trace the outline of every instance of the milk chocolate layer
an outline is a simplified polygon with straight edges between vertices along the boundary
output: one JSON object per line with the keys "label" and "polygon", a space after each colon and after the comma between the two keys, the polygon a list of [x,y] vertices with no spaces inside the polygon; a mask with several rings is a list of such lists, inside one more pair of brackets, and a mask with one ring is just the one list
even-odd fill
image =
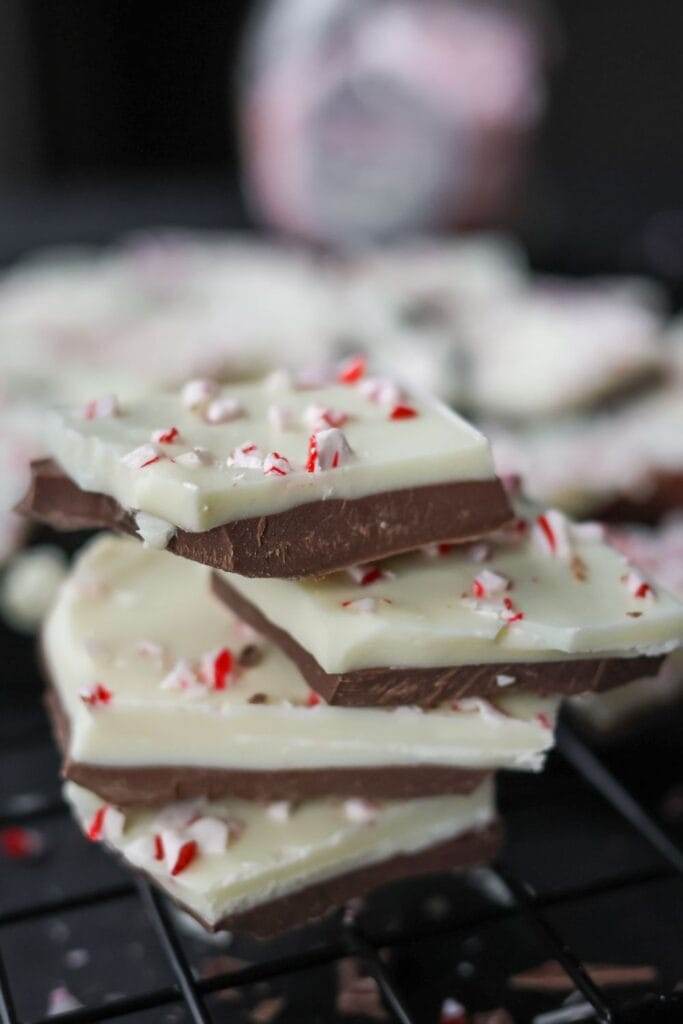
{"label": "milk chocolate layer", "polygon": [[[221,569],[252,577],[298,578],[325,574],[347,566],[404,552],[435,541],[465,542],[499,528],[512,518],[512,512],[501,484],[498,480],[464,481],[409,488],[347,500],[338,499],[310,502],[280,513],[238,520],[196,534],[178,528],[167,549],[181,556]],[[60,530],[104,528],[136,535],[134,517],[109,496],[81,490],[52,459],[33,462],[31,486],[16,511]]]}
{"label": "milk chocolate layer", "polygon": [[178,905],[192,915],[209,931],[242,931],[263,939],[269,938],[297,928],[328,915],[351,899],[365,895],[376,888],[403,878],[461,870],[490,862],[496,855],[502,840],[502,828],[498,822],[479,830],[472,830],[416,854],[398,855],[387,860],[343,874],[255,907],[243,913],[227,916],[214,925],[208,924],[179,901]]}
{"label": "milk chocolate layer", "polygon": [[213,574],[212,585],[214,592],[240,618],[281,648],[295,663],[308,683],[330,704],[349,706],[400,705],[416,705],[427,708],[437,706],[446,700],[468,696],[490,697],[501,692],[496,676],[511,675],[517,681],[506,688],[506,692],[527,691],[543,696],[558,694],[570,696],[589,691],[603,691],[649,675],[654,675],[662,661],[662,657],[594,658],[540,662],[521,662],[450,666],[433,668],[383,667],[332,673],[325,672],[314,657],[287,632],[275,625],[239,593],[221,576]]}
{"label": "milk chocolate layer", "polygon": [[201,796],[211,800],[229,796],[258,801],[285,800],[297,801],[327,796],[402,799],[471,792],[491,773],[470,769],[433,765],[405,765],[364,768],[297,769],[261,771],[173,765],[153,766],[109,766],[81,763],[69,757],[69,721],[56,691],[50,687],[45,699],[58,745],[64,758],[62,773],[64,777],[95,793],[104,800],[117,806],[154,806]]}

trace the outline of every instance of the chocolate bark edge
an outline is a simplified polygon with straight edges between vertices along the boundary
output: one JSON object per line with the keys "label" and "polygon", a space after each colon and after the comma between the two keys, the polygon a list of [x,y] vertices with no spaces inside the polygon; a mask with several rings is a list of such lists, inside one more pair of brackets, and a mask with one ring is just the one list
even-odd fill
{"label": "chocolate bark edge", "polygon": [[[251,577],[294,578],[322,575],[351,565],[394,555],[434,542],[467,542],[496,530],[510,521],[514,515],[499,479],[462,481],[406,488],[352,499],[332,498],[306,503],[280,513],[237,520],[200,533],[177,529],[167,548],[173,553],[213,567]],[[52,459],[33,461],[30,487],[15,511],[63,531],[104,528],[136,536],[134,517],[109,496],[80,489]]]}
{"label": "chocolate bark edge", "polygon": [[93,792],[108,803],[118,806],[157,806],[167,803],[200,797],[212,800],[230,796],[254,801],[287,800],[295,801],[325,797],[389,799],[405,799],[470,793],[492,774],[490,770],[479,770],[439,765],[407,765],[370,767],[264,770],[221,769],[190,766],[104,766],[75,761],[69,756],[69,720],[56,690],[51,686],[44,696],[56,741],[63,757],[62,777]]}
{"label": "chocolate bark edge", "polygon": [[[566,697],[589,691],[604,691],[656,673],[664,657],[594,658],[540,662],[520,662],[481,664],[430,668],[416,667],[382,667],[356,670],[340,673],[327,673],[312,655],[287,632],[276,625],[222,577],[215,573],[212,577],[212,590],[236,615],[278,646],[296,665],[310,686],[330,704],[344,706],[383,706],[416,705],[426,708],[437,706],[446,700],[472,696],[488,697],[521,691],[532,692],[540,696],[560,695]],[[516,682],[502,689],[495,678],[500,674],[513,676]]]}

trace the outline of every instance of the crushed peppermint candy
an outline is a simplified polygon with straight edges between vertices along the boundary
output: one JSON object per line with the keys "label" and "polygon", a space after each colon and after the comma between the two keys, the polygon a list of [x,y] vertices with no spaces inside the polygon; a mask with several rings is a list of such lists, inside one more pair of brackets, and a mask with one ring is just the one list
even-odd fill
{"label": "crushed peppermint candy", "polygon": [[279,431],[286,431],[292,427],[294,420],[292,410],[281,405],[271,404],[267,410],[267,418],[270,426]]}
{"label": "crushed peppermint candy", "polygon": [[270,475],[280,477],[288,476],[292,472],[292,467],[288,459],[284,456],[277,452],[272,452],[265,456],[263,463],[263,471],[264,475]]}
{"label": "crushed peppermint candy", "polygon": [[344,801],[344,815],[350,822],[361,824],[370,824],[375,821],[379,813],[380,808],[377,803],[363,798],[352,798]]}
{"label": "crushed peppermint candy", "polygon": [[214,458],[211,452],[207,449],[200,447],[195,447],[190,450],[174,457],[174,462],[182,466],[193,468],[198,468],[202,466],[211,466],[214,462]]}
{"label": "crushed peppermint candy", "polygon": [[125,823],[125,816],[121,811],[109,804],[102,804],[91,818],[87,828],[87,837],[92,841],[108,840],[113,841],[120,839],[123,834]]}
{"label": "crushed peppermint candy", "polygon": [[121,412],[117,397],[113,393],[87,402],[82,411],[82,417],[86,420],[91,420],[119,416]]}
{"label": "crushed peppermint candy", "polygon": [[230,830],[228,822],[212,816],[199,817],[187,827],[187,834],[196,841],[202,853],[208,855],[216,855],[225,852],[229,844],[230,836]]}
{"label": "crushed peppermint candy", "polygon": [[503,618],[507,625],[511,625],[524,619],[524,613],[518,610],[510,597],[503,597],[503,603],[504,609]]}
{"label": "crushed peppermint candy", "polygon": [[245,410],[242,404],[236,399],[228,397],[220,397],[210,401],[204,414],[205,421],[212,425],[218,425],[230,422],[240,418],[245,415]]}
{"label": "crushed peppermint candy", "polygon": [[169,427],[152,432],[151,441],[156,444],[174,444],[180,436],[179,430],[174,426]]}
{"label": "crushed peppermint candy", "polygon": [[224,647],[214,654],[206,655],[202,660],[200,675],[213,690],[220,691],[226,689],[235,668],[235,660],[232,652],[229,648]]}
{"label": "crushed peppermint candy", "polygon": [[363,586],[367,586],[380,581],[387,581],[395,578],[394,574],[379,567],[373,564],[366,564],[347,567],[346,572],[353,582]]}
{"label": "crushed peppermint candy", "polygon": [[120,462],[133,469],[143,469],[158,462],[165,457],[159,450],[157,446],[151,443],[146,443],[120,457]]}
{"label": "crushed peppermint candy", "polygon": [[272,820],[278,823],[284,823],[288,821],[291,815],[292,805],[290,801],[284,800],[270,802],[266,810],[267,816]]}
{"label": "crushed peppermint candy", "polygon": [[244,468],[263,469],[263,459],[260,451],[257,445],[251,441],[247,441],[242,445],[234,449],[227,460],[228,466],[236,466]]}
{"label": "crushed peppermint candy", "polygon": [[82,702],[87,706],[91,708],[106,706],[111,703],[113,693],[103,684],[98,683],[79,691],[79,696]]}
{"label": "crushed peppermint candy", "polygon": [[457,712],[468,713],[478,713],[484,721],[497,725],[509,717],[489,701],[483,698],[473,697],[456,698],[452,703],[452,709]]}
{"label": "crushed peppermint candy", "polygon": [[449,997],[443,1001],[441,1008],[439,1020],[439,1024],[467,1024],[467,1015],[465,1007],[456,999]]}
{"label": "crushed peppermint candy", "polygon": [[307,472],[312,473],[339,468],[347,462],[353,456],[353,452],[342,430],[338,428],[330,428],[325,430],[314,432],[309,439],[307,463],[305,467]]}
{"label": "crushed peppermint candy", "polygon": [[418,413],[414,407],[406,404],[397,404],[392,407],[388,417],[393,421],[411,419],[417,417]]}
{"label": "crushed peppermint candy", "polygon": [[[478,542],[468,546],[465,550],[465,554],[469,562],[482,563],[491,557],[493,552],[492,545],[484,542]],[[449,549],[454,545],[448,545]]]}
{"label": "crushed peppermint candy", "polygon": [[451,553],[455,545],[449,542],[441,542],[437,543],[432,543],[422,546],[421,550],[425,556],[431,559],[435,559],[440,557],[444,557]]}
{"label": "crushed peppermint candy", "polygon": [[378,404],[396,407],[404,402],[405,396],[403,389],[395,382],[387,378],[367,378],[358,382],[358,391],[367,399]]}
{"label": "crushed peppermint candy", "polygon": [[206,685],[190,662],[185,659],[179,659],[171,669],[164,677],[159,684],[161,690],[182,691],[186,696],[197,697],[202,696],[206,691]]}
{"label": "crushed peppermint candy", "polygon": [[348,414],[340,410],[322,406],[317,404],[309,405],[304,411],[303,418],[305,425],[314,431],[318,431],[333,427],[339,428],[345,424],[349,418]]}
{"label": "crushed peppermint candy", "polygon": [[168,829],[161,832],[161,841],[164,853],[164,859],[168,870],[172,877],[176,877],[188,868],[197,859],[199,852],[199,847],[197,841],[193,839],[187,839],[176,831]]}
{"label": "crushed peppermint candy", "polygon": [[339,369],[337,379],[339,383],[348,385],[357,383],[365,376],[367,365],[367,360],[361,355],[352,357],[343,363]]}
{"label": "crushed peppermint candy", "polygon": [[218,384],[214,381],[207,379],[195,379],[186,383],[182,389],[181,394],[181,400],[184,406],[191,410],[196,410],[202,408],[218,394],[219,390]]}
{"label": "crushed peppermint candy", "polygon": [[503,687],[510,686],[516,682],[516,677],[504,674],[500,674],[496,675],[496,682],[498,686]]}
{"label": "crushed peppermint candy", "polygon": [[480,599],[500,595],[510,588],[510,580],[503,575],[488,569],[483,569],[475,578],[471,585],[471,590],[472,594],[475,598]]}
{"label": "crushed peppermint candy", "polygon": [[568,560],[571,556],[571,542],[570,523],[566,516],[558,510],[552,509],[536,517],[532,531],[534,541],[539,549],[544,553],[560,559]]}
{"label": "crushed peppermint candy", "polygon": [[306,702],[306,707],[311,708],[317,707],[323,703],[321,696],[314,690],[310,690]]}
{"label": "crushed peppermint candy", "polygon": [[651,585],[635,570],[630,570],[628,574],[622,578],[632,596],[639,599],[654,599],[655,594]]}
{"label": "crushed peppermint candy", "polygon": [[362,598],[342,601],[341,606],[351,611],[364,614],[375,613],[379,606],[379,599],[372,597],[364,597]]}

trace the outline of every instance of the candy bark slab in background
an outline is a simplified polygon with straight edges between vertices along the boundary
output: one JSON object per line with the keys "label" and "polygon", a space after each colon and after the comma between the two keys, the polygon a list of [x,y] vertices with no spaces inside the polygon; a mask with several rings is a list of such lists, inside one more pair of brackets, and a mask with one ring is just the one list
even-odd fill
{"label": "candy bark slab in background", "polygon": [[135,530],[149,543],[222,569],[258,576],[296,577],[318,574],[362,560],[406,550],[431,541],[472,539],[503,524],[512,516],[500,482],[495,478],[489,446],[484,436],[437,401],[408,394],[390,381],[366,377],[362,360],[338,370],[339,383],[314,388],[298,385],[286,376],[262,383],[221,389],[209,381],[194,381],[178,394],[164,394],[119,406],[94,402],[81,409],[55,416],[50,437],[51,454],[77,490],[68,489],[51,467],[39,464],[25,509],[36,517],[67,528],[70,522]]}
{"label": "candy bark slab in background", "polygon": [[193,801],[154,810],[130,809],[125,815],[82,788],[68,783],[65,793],[82,828],[91,839],[102,840],[132,866],[141,871],[209,930],[236,929],[263,936],[274,935],[325,915],[348,900],[398,878],[439,871],[452,871],[487,862],[495,855],[501,834],[495,820],[492,784],[486,783],[467,796],[446,796],[378,804],[365,800],[310,800],[296,806],[265,804],[233,799],[216,802]]}
{"label": "candy bark slab in background", "polygon": [[153,804],[188,796],[240,795],[251,799],[302,798],[333,794],[399,798],[472,790],[489,771],[503,767],[538,771],[553,740],[555,701],[512,695],[500,688],[495,704],[444,705],[426,714],[416,708],[364,709],[326,707],[309,688],[292,662],[275,646],[252,633],[211,593],[209,568],[148,549],[131,540],[107,536],[96,539],[81,554],[44,628],[43,658],[52,686],[48,702],[65,757],[65,775],[117,804]]}
{"label": "candy bark slab in background", "polygon": [[683,605],[660,587],[651,586],[632,569],[622,555],[599,539],[595,525],[575,526],[552,511],[533,520],[520,520],[519,528],[497,543],[488,542],[470,547],[430,549],[317,581],[248,580],[234,575],[216,574],[215,589],[239,616],[279,644],[297,664],[307,681],[332,703],[361,705],[411,703],[429,706],[455,696],[486,696],[501,689],[501,676],[510,689],[565,695],[615,686],[656,671],[661,655],[679,646],[683,632]]}

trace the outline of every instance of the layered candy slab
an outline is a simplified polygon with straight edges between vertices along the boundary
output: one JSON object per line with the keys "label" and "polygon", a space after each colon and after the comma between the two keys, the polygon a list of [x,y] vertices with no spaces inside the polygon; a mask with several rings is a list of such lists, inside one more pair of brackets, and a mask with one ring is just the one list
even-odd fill
{"label": "layered candy slab", "polygon": [[490,532],[511,518],[511,512],[501,485],[495,476],[489,445],[483,435],[436,400],[410,394],[388,380],[366,377],[364,363],[358,359],[339,369],[335,383],[310,388],[283,373],[260,383],[221,388],[210,381],[192,381],[178,393],[160,394],[121,404],[112,396],[54,416],[48,441],[55,464],[37,464],[25,511],[58,527],[105,526],[136,533],[148,543],[222,569],[247,575],[289,578],[318,575],[349,564],[410,549],[431,541],[464,540]]}
{"label": "layered candy slab", "polygon": [[575,525],[553,510],[533,518],[520,518],[514,528],[487,542],[453,547],[442,545],[381,563],[363,566],[316,581],[251,580],[217,572],[214,588],[239,616],[279,644],[293,659],[311,685],[331,703],[353,705],[413,703],[428,706],[463,696],[489,696],[502,690],[570,694],[615,686],[656,671],[660,657],[679,646],[683,638],[683,605],[660,586],[649,583],[622,555],[603,541],[598,524]]}
{"label": "layered candy slab", "polygon": [[419,708],[333,708],[324,704],[281,650],[246,627],[211,592],[211,569],[107,534],[93,541],[81,554],[44,628],[43,657],[52,684],[49,703],[65,755],[65,775],[119,805],[150,804],[197,795],[237,795],[252,799],[309,798],[326,794],[402,797],[470,791],[494,768],[541,769],[545,752],[552,744],[556,701],[500,692],[495,702],[472,701],[448,702],[424,714]]}
{"label": "layered candy slab", "polygon": [[124,813],[75,784],[67,784],[66,795],[82,828],[91,839],[104,842],[130,865],[142,872],[209,930],[240,929],[268,937],[321,917],[350,899],[397,878],[439,871],[451,871],[486,862],[495,854],[499,839],[491,782],[485,782],[471,794],[379,803],[355,799],[310,800],[293,806],[285,803],[263,804],[236,799],[176,803],[156,810],[130,809]]}

